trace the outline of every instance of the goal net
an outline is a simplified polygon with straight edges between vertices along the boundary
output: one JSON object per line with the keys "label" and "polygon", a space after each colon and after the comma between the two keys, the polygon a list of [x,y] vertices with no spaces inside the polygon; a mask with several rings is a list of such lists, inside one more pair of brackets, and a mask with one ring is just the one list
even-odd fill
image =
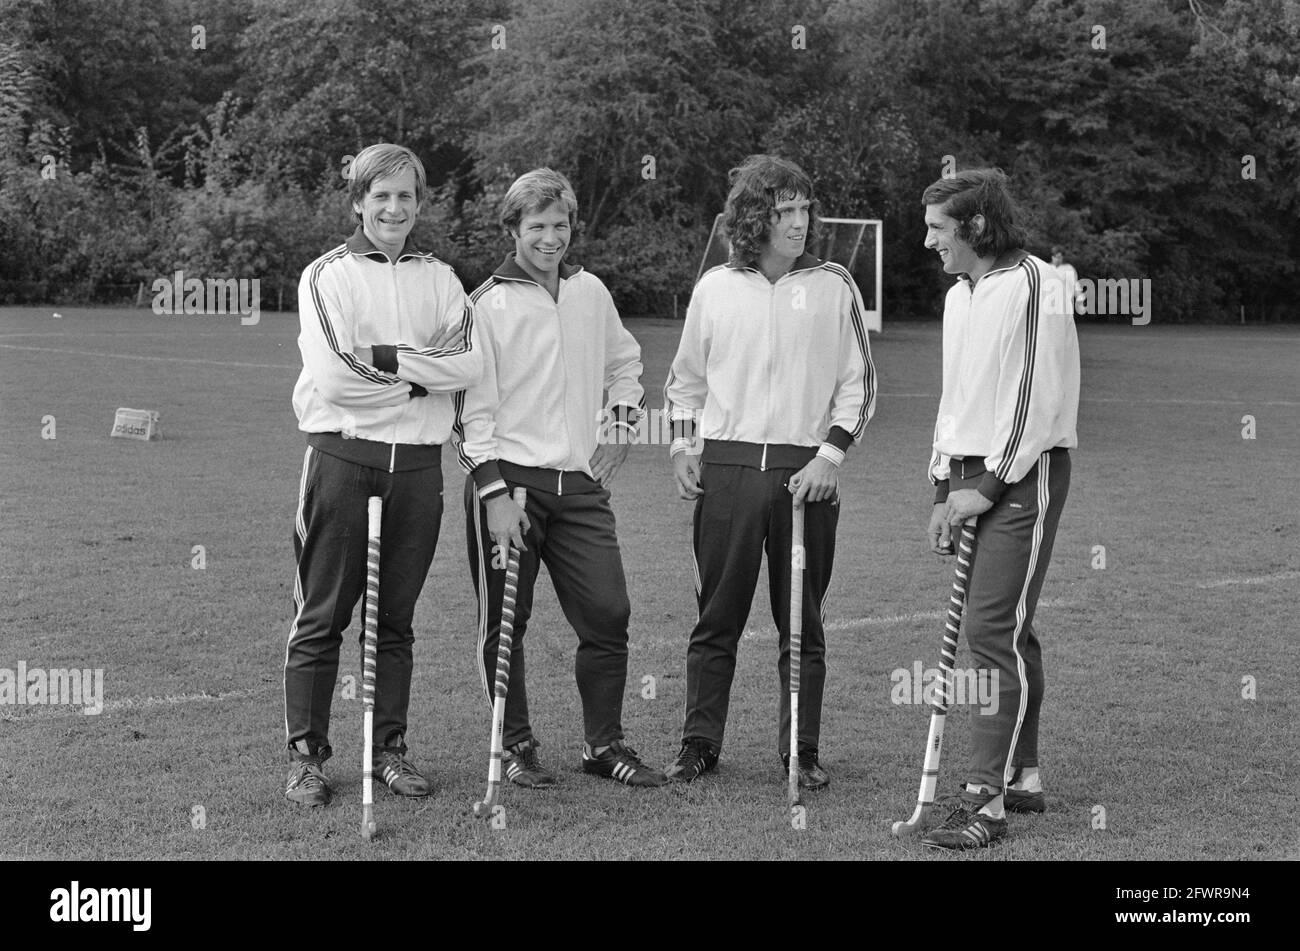
{"label": "goal net", "polygon": [[[820,238],[810,246],[809,251],[820,258],[842,265],[855,279],[864,302],[866,326],[879,333],[882,329],[882,221],[872,219],[820,218]],[[695,282],[709,269],[727,262],[729,255],[729,246],[722,227],[722,214],[715,217],[709,240]]]}

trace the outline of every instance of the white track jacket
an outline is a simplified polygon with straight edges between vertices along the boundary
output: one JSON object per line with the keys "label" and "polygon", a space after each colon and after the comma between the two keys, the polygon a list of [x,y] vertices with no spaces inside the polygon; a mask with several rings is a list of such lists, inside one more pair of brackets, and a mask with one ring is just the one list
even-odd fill
{"label": "white track jacket", "polygon": [[1023,479],[1045,451],[1058,447],[1077,448],[1077,419],[1080,383],[1080,359],[1076,328],[1067,299],[1048,286],[1058,273],[1043,261],[1021,250],[1006,253],[974,286],[964,274],[946,295],[943,323],[943,384],[928,473],[932,483],[941,484],[948,479],[950,457],[983,457],[987,472],[978,491],[995,502],[1008,486]]}
{"label": "white track jacket", "polygon": [[[447,441],[455,418],[451,394],[479,381],[483,366],[482,350],[475,343],[470,312],[462,286],[450,267],[431,255],[417,251],[408,243],[394,264],[368,241],[360,227],[346,243],[321,256],[304,270],[299,286],[300,334],[298,341],[304,365],[294,390],[293,403],[301,431],[309,433],[340,433],[347,437],[396,444],[433,445]],[[377,346],[396,347],[395,372],[385,372],[359,358],[353,350]],[[455,324],[465,331],[465,345],[458,349],[430,349],[424,345],[445,327]],[[414,397],[413,383],[425,388],[429,395]]]}
{"label": "white track jacket", "polygon": [[503,460],[516,465],[590,474],[590,460],[597,447],[603,421],[614,420],[635,427],[644,408],[640,346],[622,324],[610,293],[597,276],[563,263],[557,300],[528,276],[511,255],[471,296],[475,328],[484,353],[485,370],[481,381],[458,396],[454,440],[462,467],[473,474],[480,498],[486,499],[506,490],[496,461]]}
{"label": "white track jacket", "polygon": [[772,284],[757,268],[722,265],[709,270],[699,281],[691,297],[679,346],[663,392],[675,427],[689,434],[695,421],[695,435],[711,440],[818,447],[839,427],[837,450],[859,442],[875,408],[876,380],[858,288],[845,268],[805,254],[796,261],[793,269]]}

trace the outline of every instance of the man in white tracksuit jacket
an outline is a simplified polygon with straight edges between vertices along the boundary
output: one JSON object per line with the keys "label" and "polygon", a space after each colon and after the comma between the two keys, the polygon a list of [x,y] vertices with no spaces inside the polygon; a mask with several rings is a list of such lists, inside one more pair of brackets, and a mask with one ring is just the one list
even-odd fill
{"label": "man in white tracksuit jacket", "polygon": [[695,501],[693,541],[699,614],[687,648],[686,710],[680,754],[667,772],[670,781],[690,782],[715,766],[722,746],[738,645],[746,623],[764,553],[768,553],[772,614],[779,631],[778,679],[781,689],[776,748],[787,758],[790,729],[789,675],[790,559],[793,502],[805,506],[805,569],[800,683],[799,782],[805,788],[823,788],[830,780],[819,761],[821,710],[826,671],[823,617],[833,562],[839,503],[837,472],[850,445],[859,442],[874,411],[876,382],[859,291],[847,270],[804,251],[816,222],[812,182],[796,164],[771,156],[753,156],[735,173],[723,220],[732,246],[731,261],[704,274],[693,292],[678,350],[664,390],[676,436],[671,449],[679,495]]}
{"label": "man in white tracksuit jacket", "polygon": [[1017,224],[1002,172],[975,168],[933,183],[923,194],[928,247],[939,253],[946,273],[959,277],[946,296],[943,332],[943,385],[927,474],[937,490],[929,528],[931,549],[946,554],[967,519],[978,518],[961,631],[977,669],[997,678],[997,708],[970,718],[973,763],[964,791],[945,802],[946,810],[922,841],[935,848],[964,849],[985,847],[1006,834],[1005,811],[1039,813],[1046,809],[1038,767],[1038,728],[1043,689],[1041,650],[1032,622],[1070,482],[1070,449],[1076,448],[1080,376],[1079,346],[1069,299],[1054,284],[1060,277],[1051,266],[1021,249],[1026,237]]}
{"label": "man in white tracksuit jacket", "polygon": [[427,796],[433,787],[406,757],[407,714],[413,663],[412,615],[436,548],[442,512],[441,446],[449,437],[454,415],[452,394],[478,381],[483,371],[482,351],[475,345],[465,292],[449,266],[412,246],[409,237],[426,185],[420,160],[406,148],[383,143],[363,150],[353,162],[349,197],[361,224],[347,241],[307,266],[299,286],[301,372],[293,393],[293,406],[307,441],[293,537],[297,559],[292,620],[284,667],[285,728],[292,767],[284,794],[303,805],[327,805],[332,792],[320,767],[331,754],[328,731],[342,637],[365,585],[367,553],[367,498],[383,498],[374,727],[375,774],[398,796]]}
{"label": "man in white tracksuit jacket", "polygon": [[[516,179],[503,201],[501,220],[516,246],[493,275],[470,296],[486,364],[483,379],[459,397],[455,437],[462,466],[470,473],[465,486],[468,557],[479,602],[477,661],[487,702],[492,704],[504,584],[505,553],[513,543],[521,553],[503,737],[505,775],[516,785],[538,789],[555,784],[557,776],[541,762],[529,717],[524,645],[539,566],[546,564],[563,612],[579,637],[574,667],[584,718],[583,771],[634,786],[663,785],[663,773],[646,765],[625,741],[621,719],[626,676],[630,604],[607,486],[627,456],[629,440],[615,435],[634,431],[644,408],[640,346],[622,324],[609,291],[596,276],[563,262],[577,218],[577,199],[567,178],[543,167]],[[517,487],[527,491],[523,510],[510,497]]]}

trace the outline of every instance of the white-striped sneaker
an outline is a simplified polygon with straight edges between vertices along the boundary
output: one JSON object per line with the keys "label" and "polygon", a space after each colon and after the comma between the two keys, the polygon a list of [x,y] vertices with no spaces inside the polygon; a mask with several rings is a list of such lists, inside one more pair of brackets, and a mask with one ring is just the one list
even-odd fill
{"label": "white-striped sneaker", "polygon": [[665,785],[668,781],[663,773],[644,764],[637,753],[620,739],[615,741],[599,755],[592,755],[584,744],[582,759],[582,767],[584,772],[614,779],[627,785],[639,787],[652,787]]}
{"label": "white-striped sneaker", "polygon": [[556,776],[540,763],[537,752],[541,745],[536,739],[530,738],[506,748],[504,759],[506,776],[512,783],[528,788],[548,788],[556,784]]}

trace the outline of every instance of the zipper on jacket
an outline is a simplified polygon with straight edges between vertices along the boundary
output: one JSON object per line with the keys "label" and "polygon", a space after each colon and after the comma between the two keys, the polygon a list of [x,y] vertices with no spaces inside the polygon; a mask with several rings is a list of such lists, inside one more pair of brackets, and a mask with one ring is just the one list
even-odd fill
{"label": "zipper on jacket", "polygon": [[766,471],[766,459],[768,446],[765,442],[763,445],[762,455],[760,463],[760,471]]}
{"label": "zipper on jacket", "polygon": [[396,444],[395,442],[391,444],[390,462],[389,473],[392,474],[395,468],[395,462]]}
{"label": "zipper on jacket", "polygon": [[557,475],[557,495],[563,495],[563,471],[561,470]]}

